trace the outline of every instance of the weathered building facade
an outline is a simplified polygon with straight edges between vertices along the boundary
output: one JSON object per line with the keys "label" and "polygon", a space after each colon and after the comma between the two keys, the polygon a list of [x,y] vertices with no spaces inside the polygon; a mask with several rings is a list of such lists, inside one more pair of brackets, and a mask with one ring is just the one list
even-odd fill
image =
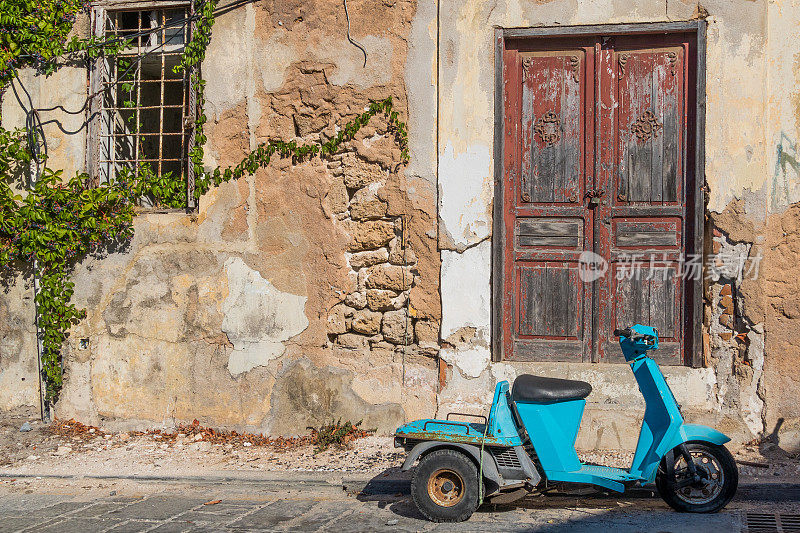
{"label": "weathered building facade", "polygon": [[[578,445],[586,449],[633,448],[644,408],[629,369],[615,358],[612,330],[628,321],[655,324],[662,333],[664,369],[687,418],[716,426],[741,442],[773,433],[788,450],[800,447],[800,338],[797,334],[800,174],[796,143],[800,133],[800,6],[791,1],[639,2],[494,1],[436,2],[350,0],[348,6],[350,31],[367,55],[348,41],[345,8],[339,1],[277,2],[266,0],[241,5],[218,16],[201,74],[205,80],[207,168],[235,164],[259,143],[276,138],[325,140],[372,101],[392,96],[409,129],[410,163],[399,166],[400,151],[383,121],[376,117],[331,160],[278,161],[248,177],[213,188],[188,212],[141,211],[129,247],[82,262],[74,274],[77,304],[88,311],[64,348],[65,387],[55,408],[57,415],[110,426],[131,427],[200,419],[204,424],[292,435],[331,418],[349,419],[388,432],[405,420],[456,411],[478,411],[489,402],[495,382],[524,372],[586,380],[594,386]],[[151,158],[165,170],[185,153],[169,137],[184,138],[181,122],[164,118],[187,103],[172,99],[169,60],[185,39],[161,34],[159,64],[141,66],[142,76],[158,86],[153,105],[137,101],[138,121],[158,125],[134,143],[97,119],[83,129],[87,116],[59,116],[62,128],[47,126],[51,166],[112,177],[114,163]],[[0,409],[38,403],[32,288],[21,280],[0,296]],[[80,108],[92,87],[102,87],[97,69],[71,65],[47,79],[24,74],[36,107]],[[98,2],[77,30],[102,34],[110,21],[131,31],[168,20],[180,2],[127,3]],[[17,125],[22,118],[14,100],[3,98],[3,125]],[[604,271],[596,281],[584,277],[588,251]],[[105,101],[92,111],[101,117],[126,111]],[[687,276],[691,256],[705,264],[704,276]],[[638,262],[642,275],[623,275],[630,261]]]}

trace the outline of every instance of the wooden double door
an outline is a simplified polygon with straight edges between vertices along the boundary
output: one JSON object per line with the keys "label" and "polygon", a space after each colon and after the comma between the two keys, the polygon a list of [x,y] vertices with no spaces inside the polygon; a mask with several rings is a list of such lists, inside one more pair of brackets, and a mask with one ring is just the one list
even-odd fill
{"label": "wooden double door", "polygon": [[695,185],[692,151],[695,114],[696,38],[695,34],[627,35],[507,40],[503,49],[502,258],[502,276],[501,353],[506,360],[623,362],[614,329],[640,323],[658,328],[662,344],[655,354],[662,363],[687,363],[686,347],[692,345],[692,289],[696,273],[689,272],[696,246],[692,217]]}

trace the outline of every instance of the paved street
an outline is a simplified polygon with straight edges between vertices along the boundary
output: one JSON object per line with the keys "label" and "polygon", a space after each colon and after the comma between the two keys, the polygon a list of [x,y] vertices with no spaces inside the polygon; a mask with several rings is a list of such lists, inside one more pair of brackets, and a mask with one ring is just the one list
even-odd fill
{"label": "paved street", "polygon": [[[772,483],[745,484],[728,510],[714,515],[689,515],[673,512],[646,490],[617,499],[595,495],[567,495],[530,498],[517,505],[501,507],[485,506],[464,524],[434,524],[419,518],[403,484],[382,486],[399,492],[392,494],[370,493],[381,483],[363,486],[357,494],[339,486],[309,485],[297,490],[288,490],[292,485],[220,485],[184,486],[171,484],[125,487],[120,494],[95,485],[72,485],[59,487],[56,480],[35,480],[26,491],[0,493],[0,532],[30,531],[63,533],[97,531],[127,532],[250,531],[491,531],[590,532],[608,531],[627,532],[742,531],[749,512],[758,512],[771,517],[782,512],[785,522],[800,511],[800,484]],[[99,490],[106,491],[104,496],[97,495]]]}

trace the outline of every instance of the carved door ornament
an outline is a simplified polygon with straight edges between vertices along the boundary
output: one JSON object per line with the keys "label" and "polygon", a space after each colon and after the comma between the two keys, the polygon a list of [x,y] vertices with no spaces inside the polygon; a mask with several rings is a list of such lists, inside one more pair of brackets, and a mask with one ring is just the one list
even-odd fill
{"label": "carved door ornament", "polygon": [[625,74],[625,67],[627,63],[628,59],[628,55],[624,54],[622,54],[618,56],[618,60],[620,71],[619,79],[623,78]]}
{"label": "carved door ornament", "polygon": [[532,57],[528,57],[528,58],[523,59],[522,64],[523,68],[522,73],[522,80],[524,84],[527,81],[528,77],[528,69],[532,66],[533,62],[533,58]]}
{"label": "carved door ornament", "polygon": [[667,57],[669,61],[670,65],[670,71],[672,76],[676,76],[676,71],[677,53],[673,51],[669,52],[668,51]]}
{"label": "carved door ornament", "polygon": [[[578,56],[569,56],[569,68],[571,72],[571,76],[573,80],[577,83],[579,83],[580,60]],[[522,64],[523,67],[522,76],[523,83],[527,81],[528,77],[528,70],[532,65],[534,59],[530,57],[523,59]]]}
{"label": "carved door ornament", "polygon": [[561,136],[561,125],[559,117],[554,112],[546,112],[543,116],[538,119],[534,127],[534,132],[541,140],[547,146],[551,146],[558,142]]}
{"label": "carved door ornament", "polygon": [[578,56],[570,56],[570,64],[572,73],[572,77],[575,82],[579,84],[579,76],[580,62]]}
{"label": "carved door ornament", "polygon": [[663,128],[663,124],[659,123],[652,111],[647,110],[640,116],[632,126],[632,130],[641,142],[648,141],[651,137],[656,138]]}

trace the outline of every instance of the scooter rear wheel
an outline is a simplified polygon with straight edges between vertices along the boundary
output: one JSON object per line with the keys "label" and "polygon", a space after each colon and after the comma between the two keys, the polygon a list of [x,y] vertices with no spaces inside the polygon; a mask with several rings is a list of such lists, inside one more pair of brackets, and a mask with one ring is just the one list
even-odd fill
{"label": "scooter rear wheel", "polygon": [[413,475],[411,489],[413,499],[420,512],[428,519],[435,522],[460,522],[468,519],[478,507],[479,486],[477,469],[473,461],[460,452],[450,449],[442,449],[427,454],[420,461]]}
{"label": "scooter rear wheel", "polygon": [[702,480],[695,483],[681,486],[680,482],[687,479],[688,473],[687,464],[681,453],[676,449],[673,457],[672,478],[668,474],[667,456],[662,460],[656,476],[656,483],[659,493],[666,503],[679,512],[708,513],[716,512],[723,508],[734,496],[738,485],[738,470],[733,457],[725,447],[703,442],[690,442],[685,445]]}

